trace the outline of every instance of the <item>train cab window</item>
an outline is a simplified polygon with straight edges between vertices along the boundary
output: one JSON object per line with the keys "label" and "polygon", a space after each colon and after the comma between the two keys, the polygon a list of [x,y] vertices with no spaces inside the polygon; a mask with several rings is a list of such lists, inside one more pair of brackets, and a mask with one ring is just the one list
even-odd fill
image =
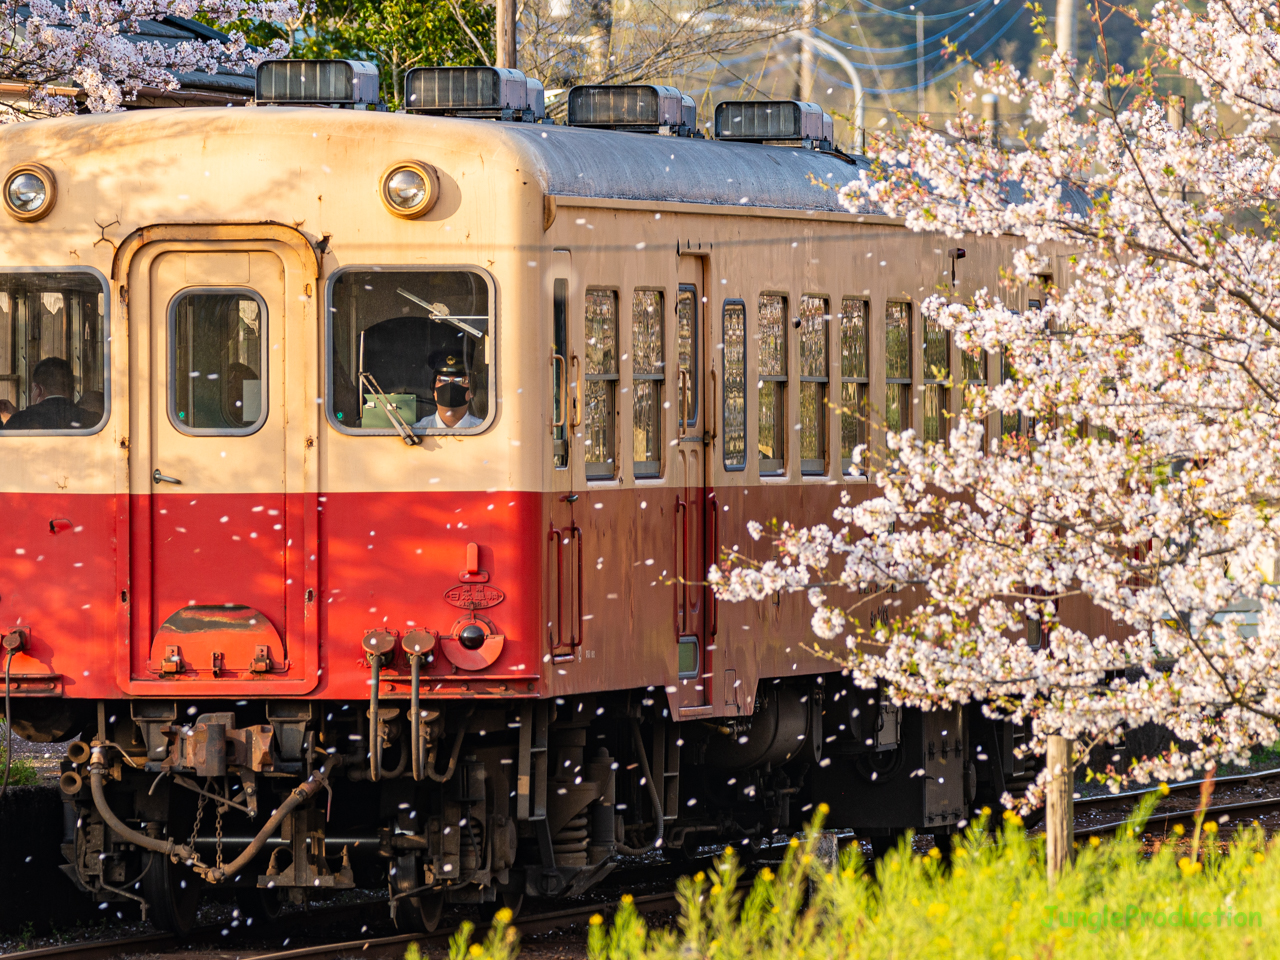
{"label": "train cab window", "polygon": [[885,325],[886,393],[884,421],[886,430],[893,432],[900,432],[910,427],[911,419],[911,304],[904,302],[890,302],[886,304]]}
{"label": "train cab window", "polygon": [[[664,297],[661,291],[635,290],[633,297],[632,324],[632,352],[633,468],[635,477],[653,477],[661,474],[663,441],[662,437],[664,369],[664,324],[663,319]],[[681,402],[688,402],[682,395]]]}
{"label": "train cab window", "polygon": [[746,320],[745,304],[738,300],[724,302],[722,319],[723,349],[723,408],[721,412],[723,443],[723,462],[727,471],[744,470],[746,465],[746,384],[745,368]]}
{"label": "train cab window", "polygon": [[945,442],[948,434],[949,390],[950,374],[950,334],[935,319],[926,317],[924,321],[922,382],[923,386],[923,439],[927,442]]}
{"label": "train cab window", "polygon": [[683,418],[683,427],[691,429],[697,425],[699,411],[698,316],[697,288],[691,285],[682,285],[679,289],[676,309],[677,331],[677,348],[679,371],[678,399],[679,403],[678,416]]}
{"label": "train cab window", "polygon": [[841,413],[841,448],[842,468],[845,474],[853,474],[852,456],[854,448],[867,442],[866,422],[869,386],[869,359],[868,303],[864,300],[846,296],[842,302],[840,315]]}
{"label": "train cab window", "polygon": [[186,292],[174,300],[170,316],[170,419],[180,431],[193,434],[234,435],[253,433],[265,422],[267,410],[266,356],[267,314],[264,302],[248,290]]}
{"label": "train cab window", "polygon": [[[988,354],[985,350],[978,348],[972,351],[962,351],[961,357],[964,387],[964,399],[967,406],[973,395],[987,385]],[[980,448],[986,450],[986,428],[984,423],[984,438]]]}
{"label": "train cab window", "polygon": [[829,372],[828,368],[829,316],[828,299],[819,297],[803,296],[800,305],[800,419],[801,469],[804,474],[821,474],[825,472]]}
{"label": "train cab window", "polygon": [[584,433],[583,444],[587,479],[612,479],[616,472],[616,397],[619,375],[617,296],[613,291],[588,290],[586,294],[586,352],[583,419]]}
{"label": "train cab window", "polygon": [[471,433],[481,431],[493,408],[491,390],[492,336],[492,300],[487,279],[480,272],[464,270],[420,270],[385,267],[376,269],[355,268],[341,272],[331,281],[329,307],[331,356],[329,405],[332,417],[340,429],[381,434]]}
{"label": "train cab window", "polygon": [[787,304],[784,296],[761,294],[758,303],[759,352],[759,433],[758,438],[759,466],[761,475],[776,475],[785,472],[786,459]]}
{"label": "train cab window", "polygon": [[86,271],[0,273],[0,422],[3,430],[72,433],[91,433],[105,421],[107,404],[105,344],[106,307],[103,284],[95,275]]}

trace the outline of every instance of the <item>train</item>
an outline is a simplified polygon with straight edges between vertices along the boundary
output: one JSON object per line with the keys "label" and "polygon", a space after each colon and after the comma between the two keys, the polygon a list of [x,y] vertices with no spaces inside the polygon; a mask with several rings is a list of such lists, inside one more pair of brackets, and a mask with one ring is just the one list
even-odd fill
{"label": "train", "polygon": [[[688,858],[715,844],[755,850],[798,829],[824,801],[830,829],[851,830],[881,852],[907,829],[946,841],[979,806],[1029,781],[1021,729],[970,706],[924,713],[852,684],[836,662],[814,656],[804,594],[729,605],[709,591],[706,571],[729,551],[767,560],[770,543],[748,538],[748,521],[828,518],[845,494],[857,501],[878,491],[853,451],[909,424],[936,438],[967,385],[1001,377],[998,357],[967,357],[919,311],[924,298],[997,287],[1013,256],[1008,237],[969,238],[960,250],[889,217],[848,212],[838,189],[872,164],[838,149],[821,108],[796,101],[726,101],[700,127],[693,99],[663,84],[571,88],[566,122],[548,122],[542,88],[514,69],[425,67],[408,73],[403,111],[378,104],[376,67],[348,61],[264,61],[250,106],[134,110],[13,124],[0,129],[5,225],[0,245],[0,648],[10,729],[31,741],[68,744],[62,770],[64,871],[89,898],[126,907],[177,933],[191,930],[201,896],[226,890],[255,915],[355,886],[386,885],[395,921],[429,931],[452,905],[517,910],[524,899],[580,896],[630,857]],[[908,590],[867,608],[868,624],[913,597]],[[1004,299],[1026,305],[1045,291],[1006,284]]]}

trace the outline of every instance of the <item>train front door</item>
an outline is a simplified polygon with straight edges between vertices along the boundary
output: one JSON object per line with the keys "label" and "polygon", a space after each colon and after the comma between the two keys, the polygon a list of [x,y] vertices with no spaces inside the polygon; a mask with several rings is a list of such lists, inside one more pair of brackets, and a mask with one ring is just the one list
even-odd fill
{"label": "train front door", "polygon": [[131,398],[132,686],[181,688],[184,693],[304,692],[314,687],[318,666],[315,617],[316,557],[316,502],[313,467],[317,420],[315,277],[294,244],[263,240],[252,243],[170,242],[145,245],[133,259],[130,271],[130,341],[134,391]]}
{"label": "train front door", "polygon": [[707,358],[710,351],[705,329],[703,301],[705,259],[700,256],[680,256],[678,268],[679,283],[675,311],[677,358],[677,441],[673,449],[676,490],[676,579],[675,626],[680,686],[678,714],[683,718],[713,714],[713,692],[714,630],[709,592],[705,585],[707,571],[712,560],[708,552],[708,522],[714,518],[714,504],[709,502],[707,467]]}

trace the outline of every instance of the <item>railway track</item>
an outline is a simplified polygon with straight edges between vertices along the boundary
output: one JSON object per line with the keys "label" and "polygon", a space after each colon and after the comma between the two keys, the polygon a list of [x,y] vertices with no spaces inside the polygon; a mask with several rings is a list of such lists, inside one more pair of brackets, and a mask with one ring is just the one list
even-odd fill
{"label": "railway track", "polygon": [[[1243,819],[1249,814],[1251,819],[1280,811],[1280,769],[1261,773],[1218,778],[1214,783],[1214,796],[1224,801],[1209,805],[1205,810],[1205,818],[1215,820],[1225,816],[1230,820]],[[1133,808],[1149,791],[1144,790],[1079,799],[1075,801],[1075,836],[1082,837],[1107,834],[1124,827]],[[1147,822],[1144,832],[1151,832],[1161,827],[1167,830],[1176,823],[1193,823],[1203,779],[1169,785],[1169,792]],[[1267,796],[1257,796],[1258,791],[1265,792]]]}
{"label": "railway track", "polygon": [[[0,960],[111,960],[124,956],[173,953],[187,949],[202,952],[201,946],[218,938],[222,924],[195,930],[185,945],[172,935],[161,933],[114,939],[82,942],[0,955]],[[444,925],[432,934],[415,933],[351,939],[280,950],[240,949],[235,954],[244,960],[338,960],[345,957],[402,957],[411,941],[424,947],[445,945],[461,925],[460,921]],[[613,902],[600,900],[568,908],[524,914],[518,918],[517,925],[522,936],[547,933],[575,924],[587,922],[592,915],[609,909]],[[642,913],[648,914],[677,908],[675,891],[635,896],[633,905]],[[474,938],[481,938],[490,926],[485,923],[477,923]],[[365,907],[383,905],[372,901],[358,906]],[[271,935],[278,936],[284,932],[272,928]],[[218,944],[219,950],[225,950],[225,944]]]}

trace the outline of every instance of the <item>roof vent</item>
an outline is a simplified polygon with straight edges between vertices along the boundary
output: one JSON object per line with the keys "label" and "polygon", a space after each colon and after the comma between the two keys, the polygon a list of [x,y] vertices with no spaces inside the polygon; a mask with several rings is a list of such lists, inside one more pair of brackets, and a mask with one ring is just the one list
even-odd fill
{"label": "roof vent", "polygon": [[681,136],[693,136],[696,124],[696,108],[692,99],[683,95],[675,87],[645,84],[641,85],[578,85],[570,89],[568,96],[568,125],[594,127]]}
{"label": "roof vent", "polygon": [[497,119],[509,121],[528,122],[540,120],[545,116],[543,85],[515,69],[487,67],[425,67],[408,70],[405,81],[405,105],[409,113]]}
{"label": "roof vent", "polygon": [[722,140],[757,142],[792,142],[811,149],[832,149],[833,133],[833,121],[818,104],[791,100],[779,101],[726,101],[716,104],[714,125],[716,138]]}
{"label": "roof vent", "polygon": [[255,99],[259,105],[301,104],[340,107],[375,107],[379,101],[379,74],[375,64],[351,60],[265,60],[256,68]]}

